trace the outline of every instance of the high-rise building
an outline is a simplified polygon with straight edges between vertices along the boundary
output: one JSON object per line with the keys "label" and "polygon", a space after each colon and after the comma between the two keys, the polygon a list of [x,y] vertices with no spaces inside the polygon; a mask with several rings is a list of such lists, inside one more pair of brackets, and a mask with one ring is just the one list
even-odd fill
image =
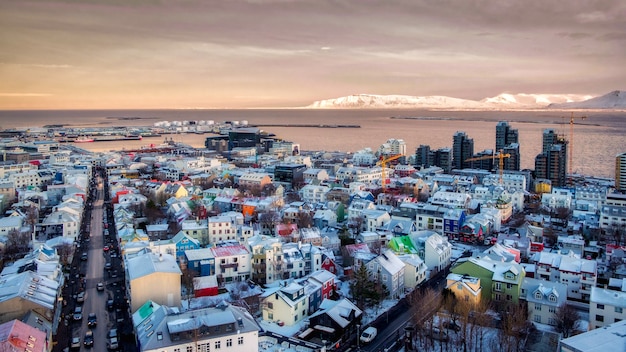
{"label": "high-rise building", "polygon": [[503,159],[503,169],[508,170],[519,171],[521,163],[520,160],[520,148],[518,143],[512,143],[505,146],[502,150],[504,154],[509,154],[510,157]]}
{"label": "high-rise building", "polygon": [[441,167],[445,173],[450,173],[452,169],[453,159],[452,150],[449,148],[441,148],[434,151],[431,151],[429,155],[429,161],[430,165]]}
{"label": "high-rise building", "polygon": [[615,188],[622,192],[626,192],[626,153],[621,153],[616,156],[615,173]]}
{"label": "high-rise building", "polygon": [[469,168],[471,163],[472,162],[466,162],[464,161],[473,157],[473,150],[474,144],[473,139],[469,138],[464,132],[459,131],[454,134],[453,139],[453,168],[458,169]]}
{"label": "high-rise building", "polygon": [[542,153],[536,156],[535,161],[535,174],[536,178],[541,178],[550,180],[553,187],[561,187],[566,185],[567,169],[567,141],[563,136],[559,136],[553,129],[546,129],[543,133],[543,146]]}
{"label": "high-rise building", "polygon": [[496,142],[495,146],[496,152],[503,150],[507,146],[513,143],[519,143],[519,137],[518,130],[511,128],[507,121],[499,121],[496,127]]}
{"label": "high-rise building", "polygon": [[414,166],[418,168],[427,168],[431,166],[429,159],[430,150],[430,146],[428,145],[421,145],[416,149],[415,156],[415,164]]}

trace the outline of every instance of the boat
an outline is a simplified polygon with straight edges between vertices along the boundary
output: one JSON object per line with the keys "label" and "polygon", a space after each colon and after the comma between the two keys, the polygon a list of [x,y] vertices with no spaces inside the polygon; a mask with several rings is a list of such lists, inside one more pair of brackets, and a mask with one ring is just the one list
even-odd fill
{"label": "boat", "polygon": [[83,143],[94,142],[94,140],[93,138],[83,137],[79,137],[73,141],[75,142],[73,143]]}

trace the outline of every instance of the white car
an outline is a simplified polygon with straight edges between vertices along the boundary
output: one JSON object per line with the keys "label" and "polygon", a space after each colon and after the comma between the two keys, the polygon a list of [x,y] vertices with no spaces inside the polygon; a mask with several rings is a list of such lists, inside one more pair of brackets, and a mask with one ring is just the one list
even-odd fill
{"label": "white car", "polygon": [[377,329],[374,327],[368,327],[361,333],[360,340],[363,343],[368,343],[374,340],[374,339],[377,335]]}

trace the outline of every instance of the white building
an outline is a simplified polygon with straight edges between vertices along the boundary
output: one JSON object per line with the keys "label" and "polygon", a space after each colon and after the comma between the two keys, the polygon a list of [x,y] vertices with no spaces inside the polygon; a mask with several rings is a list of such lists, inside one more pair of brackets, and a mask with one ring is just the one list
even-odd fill
{"label": "white building", "polygon": [[218,351],[231,352],[250,352],[259,351],[258,326],[254,319],[245,309],[230,305],[224,302],[213,308],[196,309],[181,313],[176,309],[162,306],[153,301],[148,301],[131,316],[138,345],[138,350],[144,352]]}
{"label": "white building", "polygon": [[592,286],[589,304],[589,328],[594,329],[606,326],[626,319],[626,292],[600,288]]}

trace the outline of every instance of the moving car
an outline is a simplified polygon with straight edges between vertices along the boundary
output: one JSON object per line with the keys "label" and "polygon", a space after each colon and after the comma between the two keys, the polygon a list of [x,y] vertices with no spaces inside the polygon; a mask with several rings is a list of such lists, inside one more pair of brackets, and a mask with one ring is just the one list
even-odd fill
{"label": "moving car", "polygon": [[97,325],[97,317],[95,313],[90,313],[88,316],[88,327],[96,327]]}
{"label": "moving car", "polygon": [[93,332],[92,330],[88,330],[85,334],[83,341],[83,344],[87,347],[92,347],[94,343],[94,337]]}
{"label": "moving car", "polygon": [[374,327],[368,327],[361,333],[360,340],[363,343],[368,343],[374,340],[374,339],[377,335],[377,329]]}
{"label": "moving car", "polygon": [[97,290],[99,291],[103,291],[104,289],[104,284],[101,282],[100,281],[97,285]]}

